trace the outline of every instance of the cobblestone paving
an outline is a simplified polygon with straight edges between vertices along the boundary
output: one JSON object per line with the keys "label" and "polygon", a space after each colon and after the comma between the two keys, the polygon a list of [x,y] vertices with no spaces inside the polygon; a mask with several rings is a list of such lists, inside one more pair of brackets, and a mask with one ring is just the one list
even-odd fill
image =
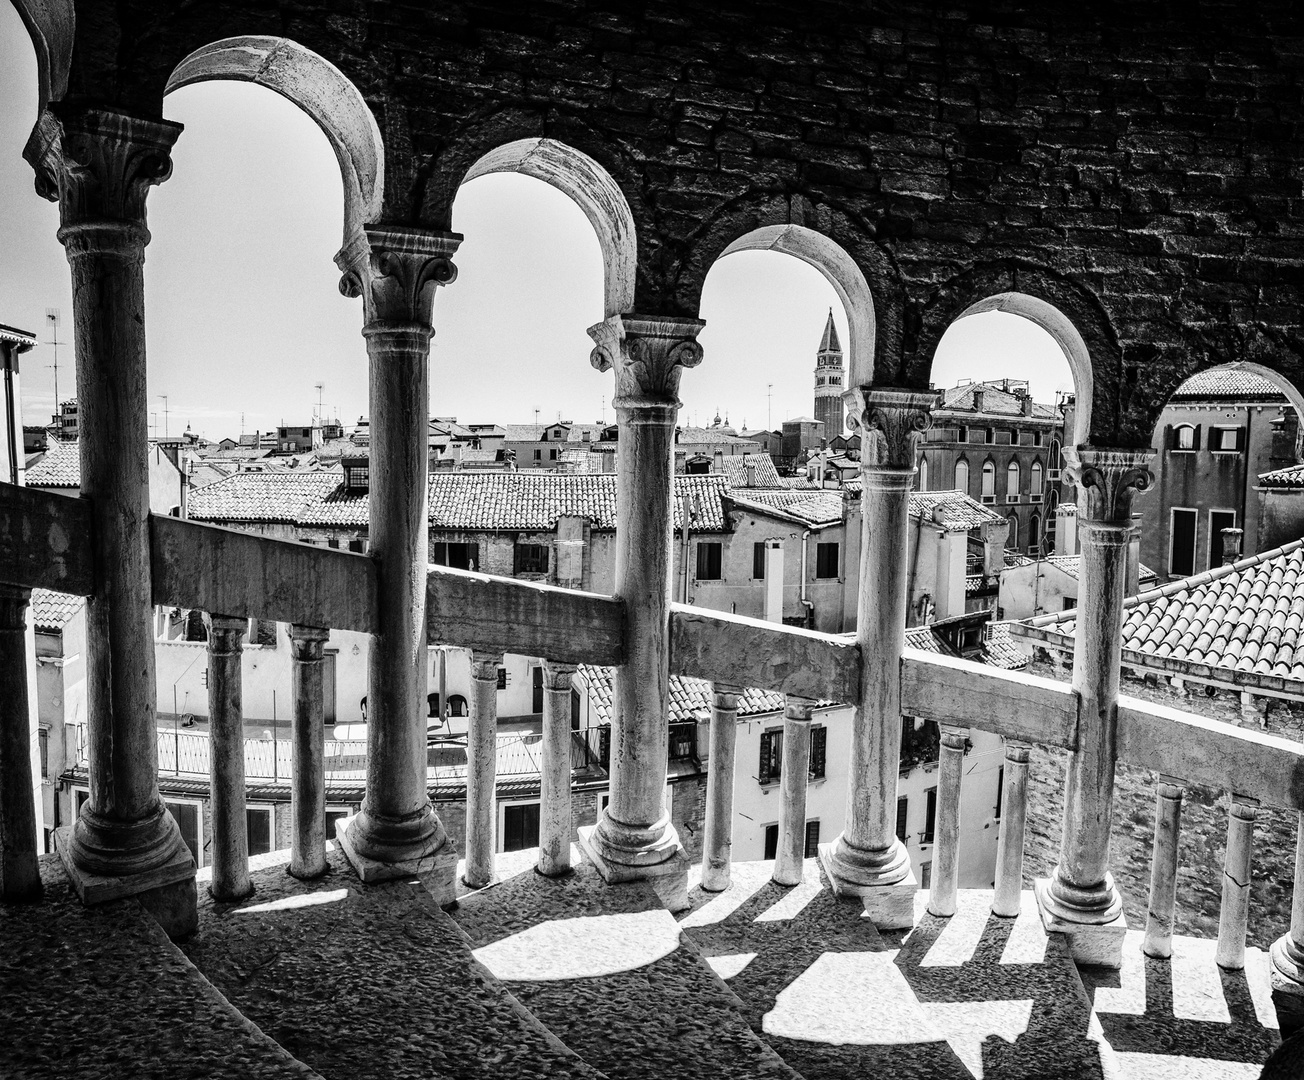
{"label": "cobblestone paving", "polygon": [[277,1041],[330,1080],[436,1078],[520,1080],[567,1077],[601,1080],[600,1076],[547,1032],[472,957],[465,937],[418,884],[403,882],[361,886],[338,852],[331,853],[328,874],[313,882],[299,882],[277,865],[254,873],[255,895],[237,905],[215,903],[201,891],[200,932],[185,948],[195,963],[238,1007]]}
{"label": "cobblestone paving", "polygon": [[7,1080],[147,1080],[249,1080],[321,1080],[247,1020],[208,983],[138,904],[128,899],[88,909],[80,904],[56,855],[41,858],[44,902],[32,905],[0,905],[0,1076]]}
{"label": "cobblestone paving", "polygon": [[800,1080],[749,1027],[737,997],[725,986],[691,944],[685,943],[647,963],[648,943],[628,933],[621,917],[648,916],[650,928],[656,915],[674,924],[650,888],[640,884],[607,887],[587,863],[568,877],[550,880],[528,871],[463,900],[454,916],[483,955],[492,955],[487,947],[527,933],[544,950],[553,934],[565,942],[582,938],[598,956],[577,958],[574,971],[602,968],[605,973],[586,977],[511,979],[504,984],[567,1045],[613,1080]]}
{"label": "cobblestone paving", "polygon": [[[692,911],[681,918],[681,926],[717,969],[726,975],[742,964],[727,982],[740,997],[748,1021],[805,1080],[841,1080],[846,1077],[881,1076],[967,1080],[970,1075],[892,965],[889,948],[856,904],[838,902],[824,883],[816,860],[806,861],[803,885],[790,889],[771,882],[772,863],[736,864],[730,889],[723,894],[691,889]],[[847,984],[859,973],[869,985],[863,988]]]}

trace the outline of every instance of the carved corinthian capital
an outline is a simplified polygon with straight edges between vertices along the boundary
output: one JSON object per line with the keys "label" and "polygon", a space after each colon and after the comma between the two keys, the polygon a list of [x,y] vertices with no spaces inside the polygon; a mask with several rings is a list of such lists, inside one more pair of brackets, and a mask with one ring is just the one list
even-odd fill
{"label": "carved corinthian capital", "polygon": [[366,226],[366,248],[357,252],[357,259],[344,270],[339,289],[346,296],[364,298],[364,327],[368,330],[403,330],[431,335],[434,292],[437,286],[452,284],[458,273],[451,259],[462,240],[462,235],[401,226]]}
{"label": "carved corinthian capital", "polygon": [[679,407],[678,386],[682,368],[698,366],[704,351],[695,339],[705,323],[701,320],[688,318],[654,317],[627,314],[614,316],[588,329],[596,345],[591,354],[591,364],[600,371],[615,370],[616,390],[613,405],[618,408],[657,406]]}
{"label": "carved corinthian capital", "polygon": [[1136,493],[1146,491],[1155,481],[1148,464],[1154,452],[1150,449],[1128,450],[1065,448],[1063,452],[1070,478],[1079,487],[1078,512],[1080,522],[1115,525],[1131,527],[1132,501]]}
{"label": "carved corinthian capital", "polygon": [[143,247],[150,237],[145,227],[148,189],[172,175],[171,149],[182,130],[181,124],[160,120],[147,120],[121,113],[91,108],[71,108],[57,102],[42,116],[24,152],[36,172],[36,189],[43,197],[59,203],[61,216],[60,240],[73,252],[84,235],[92,234],[86,242],[96,249],[126,245]]}
{"label": "carved corinthian capital", "polygon": [[848,427],[854,432],[860,431],[862,466],[913,471],[920,441],[931,422],[931,411],[939,401],[937,393],[892,389],[871,389],[862,387],[849,390],[843,396],[847,406]]}

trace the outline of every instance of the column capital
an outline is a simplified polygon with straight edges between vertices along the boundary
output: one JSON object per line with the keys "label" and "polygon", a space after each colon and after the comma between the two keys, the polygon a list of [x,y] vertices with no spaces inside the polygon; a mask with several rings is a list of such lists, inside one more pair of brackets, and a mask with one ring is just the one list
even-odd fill
{"label": "column capital", "polygon": [[1185,787],[1184,782],[1179,778],[1161,773],[1156,782],[1157,795],[1165,799],[1181,801],[1183,799]]}
{"label": "column capital", "polygon": [[473,649],[471,653],[471,672],[473,680],[482,681],[497,681],[497,670],[503,660],[503,654]]}
{"label": "column capital", "polygon": [[150,238],[146,226],[146,198],[151,187],[165,181],[172,173],[171,148],[183,129],[181,124],[159,119],[151,120],[105,109],[73,107],[55,102],[42,118],[23,152],[36,171],[36,192],[60,204],[61,224],[59,238],[71,254],[140,251]]}
{"label": "column capital", "polygon": [[1063,453],[1070,477],[1083,493],[1078,501],[1078,516],[1081,523],[1088,526],[1111,526],[1132,531],[1132,502],[1135,494],[1149,489],[1155,480],[1148,464],[1154,453],[1153,449],[1108,449],[1085,447],[1065,447]]}
{"label": "column capital", "polygon": [[785,719],[797,721],[810,721],[816,705],[815,700],[787,695],[785,701]]}
{"label": "column capital", "polygon": [[913,475],[919,445],[925,431],[931,426],[931,412],[938,402],[938,393],[886,388],[854,387],[842,395],[847,407],[848,428],[862,435],[862,472],[867,466],[876,471],[906,471]]}
{"label": "column capital", "polygon": [[939,722],[940,743],[946,748],[963,752],[969,737],[969,728]]}
{"label": "column capital", "polygon": [[347,297],[362,297],[364,301],[364,336],[398,331],[423,336],[427,341],[433,332],[432,323],[434,294],[437,286],[452,284],[458,272],[451,259],[463,239],[461,234],[394,225],[370,225],[365,227],[366,244],[341,255],[343,273],[340,282],[340,292]]}
{"label": "column capital", "polygon": [[545,660],[543,664],[544,689],[551,691],[562,691],[572,689],[572,678],[578,665],[561,663]]}
{"label": "column capital", "polygon": [[696,339],[705,324],[701,319],[622,314],[613,316],[589,328],[588,333],[596,344],[590,355],[591,364],[599,371],[615,370],[616,392],[612,403],[618,409],[665,407],[674,410],[679,407],[678,388],[682,368],[698,366],[703,358],[703,349]]}
{"label": "column capital", "polygon": [[1031,745],[1007,739],[1005,745],[1005,760],[1015,764],[1025,764],[1029,763]]}
{"label": "column capital", "polygon": [[291,623],[290,628],[290,637],[293,642],[324,642],[329,639],[331,631],[327,628],[311,626],[295,623]]}

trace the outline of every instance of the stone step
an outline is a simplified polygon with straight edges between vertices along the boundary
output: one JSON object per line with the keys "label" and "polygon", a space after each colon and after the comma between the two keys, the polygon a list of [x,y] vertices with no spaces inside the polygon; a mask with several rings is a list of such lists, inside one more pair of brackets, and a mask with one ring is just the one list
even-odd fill
{"label": "stone step", "polygon": [[896,962],[898,951],[879,935],[857,904],[839,902],[832,894],[815,859],[805,862],[803,884],[789,888],[772,882],[773,862],[735,863],[729,890],[710,894],[694,884],[690,891],[691,911],[680,916],[680,926],[739,997],[749,1022],[805,1080],[838,1080],[855,1075],[969,1079],[970,1073],[948,1040],[949,1025],[922,1006]]}
{"label": "stone step", "polygon": [[606,885],[591,865],[581,862],[573,848],[576,872],[560,879],[543,878],[529,869],[533,859],[499,859],[499,884],[463,897],[453,916],[475,945],[477,958],[569,1047],[612,1080],[692,1080],[802,1080],[748,1025],[741,1000],[720,979],[646,884]]}
{"label": "stone step", "polygon": [[288,852],[254,859],[254,895],[237,905],[215,903],[200,884],[200,932],[184,946],[197,967],[248,1017],[327,1080],[414,1080],[418,1078],[472,1080],[602,1079],[601,1075],[569,1050],[475,961],[464,935],[416,881],[362,886],[338,851],[330,851],[328,873],[315,881],[301,882],[287,874]]}
{"label": "stone step", "polygon": [[119,1080],[128,1076],[136,1080],[249,1080],[322,1080],[319,1075],[270,1038],[210,984],[135,900],[122,900],[87,909],[79,901],[56,855],[40,859],[45,898],[38,905],[0,905],[0,1075],[7,1080]]}

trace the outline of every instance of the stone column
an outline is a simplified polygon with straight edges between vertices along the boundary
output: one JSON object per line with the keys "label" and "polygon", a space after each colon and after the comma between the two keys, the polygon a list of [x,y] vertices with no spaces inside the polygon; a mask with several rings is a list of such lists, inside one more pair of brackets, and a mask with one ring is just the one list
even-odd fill
{"label": "stone column", "polygon": [[35,799],[31,759],[31,737],[27,667],[26,628],[30,589],[0,584],[0,901],[14,903],[40,900],[42,893],[38,857]]}
{"label": "stone column", "polygon": [[940,771],[936,815],[934,868],[927,911],[936,916],[949,917],[955,913],[958,884],[960,809],[964,749],[968,735],[968,729],[942,724],[940,728]]}
{"label": "stone column", "polygon": [[155,674],[149,533],[148,440],[143,264],[148,239],[145,204],[149,188],[171,175],[170,149],[182,129],[178,124],[56,102],[24,151],[37,170],[37,190],[60,204],[60,231],[72,272],[77,385],[81,413],[80,438],[81,495],[90,502],[94,528],[95,588],[86,605],[86,646],[89,797],[72,829],[58,834],[59,849],[78,895],[88,904],[138,894],[170,934],[183,937],[195,927],[194,863],[172,816],[165,809],[157,787]]}
{"label": "stone column", "polygon": [[237,901],[253,892],[249,871],[245,787],[244,734],[242,695],[242,639],[248,628],[246,618],[206,614],[208,678],[210,782],[211,858],[212,875],[210,892],[216,900]]}
{"label": "stone column", "polygon": [[301,879],[313,878],[325,873],[327,866],[325,846],[324,697],[324,644],[329,638],[329,629],[291,624],[290,633],[293,660],[292,673],[293,699],[291,806],[292,824],[290,874]]}
{"label": "stone column", "polygon": [[1270,954],[1272,963],[1271,978],[1273,1000],[1283,1039],[1304,1026],[1304,812],[1297,815],[1297,838],[1290,928],[1287,933],[1272,944]]}
{"label": "stone column", "polygon": [[802,883],[805,852],[805,829],[810,750],[810,723],[814,702],[789,695],[786,700],[780,783],[781,801],[775,864],[772,877],[778,885],[794,886]]}
{"label": "stone column", "polygon": [[857,388],[846,393],[849,425],[862,433],[862,551],[858,581],[857,640],[863,660],[861,697],[854,715],[849,765],[849,788],[844,830],[832,843],[820,846],[821,861],[836,894],[859,896],[871,921],[879,929],[905,928],[913,925],[913,898],[917,885],[905,846],[895,835],[896,796],[900,751],[900,665],[907,606],[909,500],[919,445],[938,395],[902,390]]}
{"label": "stone column", "polygon": [[1131,512],[1134,492],[1146,490],[1154,480],[1147,466],[1152,450],[1065,449],[1064,454],[1078,491],[1081,564],[1072,677],[1079,708],[1078,748],[1071,753],[1067,769],[1060,859],[1051,879],[1035,883],[1041,916],[1048,932],[1065,932],[1075,961],[1119,968],[1126,925],[1119,896],[1108,868],[1116,753],[1117,706],[1123,618],[1122,608],[1132,525]]}
{"label": "stone column", "polygon": [[1027,810],[1028,767],[1030,747],[1026,744],[1006,741],[1005,752],[1002,810],[992,913],[1002,917],[1017,917],[1021,912],[1024,844]]}
{"label": "stone column", "polygon": [[1175,778],[1160,775],[1156,790],[1156,818],[1152,852],[1151,882],[1143,951],[1149,957],[1170,958],[1177,884],[1179,844],[1183,788]]}
{"label": "stone column", "polygon": [[428,487],[429,353],[436,286],[451,283],[457,275],[451,259],[462,237],[401,226],[367,226],[368,261],[347,267],[340,287],[347,295],[363,297],[369,368],[370,428],[369,474],[370,496],[369,553],[376,563],[378,624],[369,657],[367,793],[359,815],[337,825],[341,846],[362,881],[378,881],[418,874],[440,904],[455,902],[456,853],[428,798],[426,734],[427,649],[426,586],[428,562]]}
{"label": "stone column", "polygon": [[1222,969],[1241,970],[1245,965],[1245,941],[1247,932],[1251,885],[1253,835],[1258,805],[1257,801],[1233,794],[1229,810],[1216,962]]}
{"label": "stone column", "polygon": [[710,724],[710,737],[701,883],[702,889],[715,892],[726,890],[730,884],[735,754],[739,689],[717,683],[713,685],[713,700]]}
{"label": "stone column", "polygon": [[704,323],[696,319],[656,318],[630,314],[613,316],[589,330],[597,345],[591,356],[595,368],[615,371],[615,406],[619,427],[615,595],[624,601],[626,661],[614,674],[610,802],[595,826],[579,830],[580,842],[607,882],[647,879],[672,911],[687,907],[687,860],[663,802],[668,763],[669,613],[671,582],[673,451],[681,369],[699,364],[703,351],[695,339]]}
{"label": "stone column", "polygon": [[467,789],[465,823],[465,857],[464,884],[473,889],[483,888],[495,880],[496,817],[497,674],[503,658],[501,653],[472,652],[473,691],[468,724],[467,755]]}
{"label": "stone column", "polygon": [[537,867],[539,873],[552,878],[571,871],[571,837],[573,829],[571,794],[571,752],[572,740],[570,718],[572,679],[576,666],[544,662],[544,697],[541,788],[540,843]]}

